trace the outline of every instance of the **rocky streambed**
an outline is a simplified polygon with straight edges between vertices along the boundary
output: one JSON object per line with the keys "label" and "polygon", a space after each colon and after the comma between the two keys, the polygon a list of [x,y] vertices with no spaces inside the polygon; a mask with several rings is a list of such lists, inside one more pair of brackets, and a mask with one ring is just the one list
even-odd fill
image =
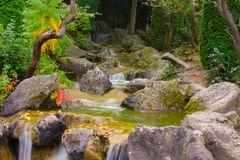
{"label": "rocky streambed", "polygon": [[[190,66],[169,53],[164,54],[158,53],[155,49],[141,45],[140,49],[134,50],[129,54],[116,56],[112,50],[105,50],[98,54],[89,53],[74,47],[70,48],[70,53],[60,59],[61,66],[75,83],[73,88],[65,91],[69,96],[69,100],[64,102],[59,108],[50,97],[57,89],[59,85],[59,75],[44,75],[32,77],[21,82],[13,93],[9,95],[1,111],[0,126],[0,160],[105,160],[223,160],[239,160],[240,154],[240,89],[236,84],[225,82],[211,85],[206,87],[188,79],[184,75],[184,71],[189,70]],[[170,62],[178,72],[174,77],[169,78],[166,69]]]}

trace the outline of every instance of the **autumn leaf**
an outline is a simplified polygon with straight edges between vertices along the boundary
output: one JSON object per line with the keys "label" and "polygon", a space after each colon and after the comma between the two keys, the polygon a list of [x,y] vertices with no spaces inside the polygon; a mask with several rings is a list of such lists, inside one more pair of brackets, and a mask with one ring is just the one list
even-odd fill
{"label": "autumn leaf", "polygon": [[66,94],[66,90],[63,89],[63,90],[58,91],[57,97],[56,100],[56,104],[59,106],[61,106],[62,102],[65,101],[69,101],[70,99],[68,94]]}

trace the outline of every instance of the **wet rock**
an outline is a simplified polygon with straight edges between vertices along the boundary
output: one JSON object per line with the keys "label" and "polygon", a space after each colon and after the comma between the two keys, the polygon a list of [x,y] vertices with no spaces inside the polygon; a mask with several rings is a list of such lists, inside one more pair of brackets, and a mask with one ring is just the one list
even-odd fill
{"label": "wet rock", "polygon": [[189,69],[190,68],[189,65],[179,59],[170,53],[165,53],[162,57],[163,60],[167,60],[172,62],[173,64],[178,65],[186,69]]}
{"label": "wet rock", "polygon": [[226,114],[222,114],[213,112],[197,112],[193,114],[186,116],[182,124],[184,126],[190,128],[194,130],[198,130],[202,132],[206,143],[205,145],[212,154],[214,158],[214,159],[229,160],[238,160],[240,156],[240,135],[239,131],[235,130],[240,126],[239,120],[240,120],[236,112],[231,112]]}
{"label": "wet rock", "polygon": [[44,100],[46,100],[50,94],[51,93],[57,88],[59,81],[59,79],[57,75],[43,75],[41,76],[37,76],[27,79],[23,81],[17,86],[15,91],[13,91],[7,99],[2,109],[2,114],[5,115],[11,115],[20,111],[25,110],[30,108],[34,109],[38,109]]}
{"label": "wet rock", "polygon": [[236,85],[232,83],[226,82],[221,82],[223,83],[214,84],[205,89],[202,90],[193,95],[193,97],[189,100],[194,101],[199,101],[202,107],[206,108],[206,110],[210,111],[214,111],[224,113],[231,111],[237,111],[239,114],[240,110],[240,88]]}
{"label": "wet rock", "polygon": [[124,50],[129,51],[131,52],[140,50],[145,48],[146,43],[139,37],[141,36],[135,35],[129,35],[125,37],[122,37],[121,41],[120,39],[120,44]]}
{"label": "wet rock", "polygon": [[139,111],[147,112],[160,111],[175,111],[182,110],[186,104],[186,98],[185,93],[182,93],[181,89],[181,85],[182,84],[177,81],[173,80],[174,81],[156,81],[152,82],[149,84],[143,89],[136,92],[123,100],[121,106],[133,109]]}
{"label": "wet rock", "polygon": [[120,58],[122,64],[126,66],[132,67],[143,68],[143,69],[150,68],[156,65],[159,61],[161,55],[160,54],[160,53],[153,48],[149,47],[146,47],[142,49],[134,52],[127,54]]}
{"label": "wet rock", "polygon": [[104,34],[111,33],[112,32],[112,28],[105,22],[100,20],[96,20],[98,21],[95,21],[92,27],[93,32],[98,33],[106,33]]}
{"label": "wet rock", "polygon": [[80,90],[86,92],[96,95],[101,95],[110,90],[112,85],[110,81],[109,80],[108,75],[102,71],[97,67],[95,70],[91,70],[84,74],[80,82]]}
{"label": "wet rock", "polygon": [[81,80],[82,76],[90,70],[93,69],[93,63],[89,62],[87,59],[83,58],[66,57],[64,57],[60,59],[61,61],[61,68],[67,72],[69,78],[75,80]]}
{"label": "wet rock", "polygon": [[68,153],[71,157],[74,160],[78,160],[82,159],[87,160],[100,160],[104,159],[104,154],[106,154],[106,151],[103,149],[108,145],[108,141],[104,139],[105,138],[101,135],[99,135],[92,130],[84,128],[79,128],[81,129],[74,129],[64,133],[62,137],[62,142],[64,145]]}
{"label": "wet rock", "polygon": [[150,44],[151,44],[151,38],[145,31],[138,29],[136,31],[137,36],[138,35],[139,35],[141,39]]}
{"label": "wet rock", "polygon": [[130,135],[128,139],[128,150],[129,160],[156,160],[156,158],[160,160],[213,160],[211,153],[206,149],[204,145],[204,141],[201,135],[201,132],[193,132],[187,128],[181,127],[177,127],[171,126],[158,128],[154,127],[137,126]]}
{"label": "wet rock", "polygon": [[45,117],[45,118],[38,122],[37,127],[36,125],[38,137],[35,139],[33,139],[35,144],[42,145],[46,145],[50,144],[54,142],[56,142],[61,139],[61,136],[63,133],[67,128],[66,124],[64,122],[54,115],[52,115]]}
{"label": "wet rock", "polygon": [[145,88],[150,82],[150,80],[146,79],[135,79],[131,81],[129,81],[131,82],[127,84],[127,91],[131,92],[129,93],[134,93],[140,90]]}

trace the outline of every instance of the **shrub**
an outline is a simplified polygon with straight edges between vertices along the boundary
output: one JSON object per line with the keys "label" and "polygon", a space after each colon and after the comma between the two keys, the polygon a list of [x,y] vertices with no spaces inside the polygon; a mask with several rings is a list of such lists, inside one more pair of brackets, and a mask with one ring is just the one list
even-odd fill
{"label": "shrub", "polygon": [[18,33],[22,32],[22,27],[21,27],[23,23],[23,16],[22,12],[23,12],[25,5],[25,1],[27,0],[1,0],[0,3],[0,13],[1,17],[0,20],[0,24],[2,24],[5,29],[12,20],[16,23],[15,31],[20,32]]}
{"label": "shrub", "polygon": [[29,41],[24,37],[20,34],[15,31],[15,21],[12,20],[6,27],[0,35],[0,73],[4,66],[4,65],[8,64],[13,67],[12,68],[12,69],[17,72],[20,77],[22,76],[27,68],[29,59],[30,59],[31,48],[29,48]]}

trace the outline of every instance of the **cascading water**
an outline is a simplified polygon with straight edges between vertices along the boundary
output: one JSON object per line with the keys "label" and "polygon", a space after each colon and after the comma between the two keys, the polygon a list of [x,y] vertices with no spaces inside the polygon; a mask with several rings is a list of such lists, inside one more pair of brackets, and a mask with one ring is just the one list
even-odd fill
{"label": "cascading water", "polygon": [[109,79],[113,85],[122,84],[126,84],[130,82],[128,81],[126,81],[125,75],[122,73],[116,73],[118,74],[111,75],[109,78]]}
{"label": "cascading water", "polygon": [[109,149],[108,151],[106,160],[128,160],[127,149],[127,145],[125,144],[110,144]]}
{"label": "cascading water", "polygon": [[32,146],[31,131],[31,127],[27,122],[24,127],[24,129],[19,139],[19,149],[18,160],[31,160]]}
{"label": "cascading water", "polygon": [[69,160],[69,157],[67,152],[64,146],[62,145],[64,144],[60,144],[60,145],[57,151],[52,157],[50,160]]}

